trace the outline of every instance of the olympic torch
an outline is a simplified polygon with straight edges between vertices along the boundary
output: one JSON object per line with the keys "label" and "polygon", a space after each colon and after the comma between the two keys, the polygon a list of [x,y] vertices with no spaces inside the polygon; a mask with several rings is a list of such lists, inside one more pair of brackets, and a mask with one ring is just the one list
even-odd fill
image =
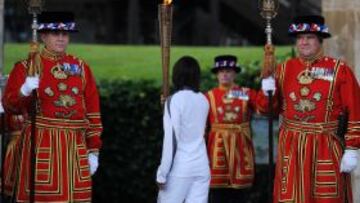
{"label": "olympic torch", "polygon": [[171,40],[172,24],[173,8],[171,4],[171,0],[164,0],[163,4],[159,4],[158,7],[158,14],[160,37],[161,52],[162,70],[162,97],[161,102],[163,103],[165,100],[169,95],[169,76],[170,54]]}
{"label": "olympic torch", "polygon": [[[278,4],[277,0],[259,0],[259,6],[261,11],[260,14],[265,20],[266,24],[265,30],[266,38],[266,43],[264,47],[264,66],[261,73],[262,79],[270,76],[273,74],[276,63],[274,53],[275,49],[272,43],[272,30],[271,21],[277,14]],[[269,163],[269,197],[269,201],[272,202],[273,174],[273,164],[274,166],[273,157],[273,101],[272,103],[273,91],[268,91],[269,106],[268,123],[268,131]]]}
{"label": "olympic torch", "polygon": [[[28,0],[24,2],[28,3],[27,4],[29,13],[31,14],[33,18],[31,27],[32,29],[32,40],[30,44],[30,49],[28,61],[29,65],[28,72],[28,76],[36,76],[40,75],[41,71],[41,61],[39,51],[39,46],[37,32],[38,26],[37,17],[41,12],[44,4],[43,0]],[[36,126],[37,100],[37,93],[34,89],[32,93],[31,105],[29,114],[30,114],[31,126],[31,130],[30,161],[31,159],[30,168],[30,184],[29,189],[30,187],[29,202],[35,202],[35,172],[36,156],[35,151],[36,143],[36,131],[35,133]]]}

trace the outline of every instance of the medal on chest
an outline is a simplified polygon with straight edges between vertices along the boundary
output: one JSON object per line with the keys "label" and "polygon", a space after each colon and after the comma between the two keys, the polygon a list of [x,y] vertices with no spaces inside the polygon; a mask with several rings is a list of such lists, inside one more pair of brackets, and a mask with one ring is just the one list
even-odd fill
{"label": "medal on chest", "polygon": [[65,80],[66,79],[70,76],[80,76],[82,71],[82,70],[78,64],[73,64],[67,63],[59,64],[59,63],[52,67],[50,71],[54,78],[61,80]]}
{"label": "medal on chest", "polygon": [[299,73],[297,77],[299,84],[304,85],[308,85],[312,83],[315,79],[327,81],[333,81],[334,77],[334,69],[330,68],[320,67],[312,67],[310,71],[309,68],[307,68]]}
{"label": "medal on chest", "polygon": [[52,67],[50,71],[54,78],[61,80],[67,79],[68,77],[68,75],[62,70],[62,66],[60,64],[56,64],[56,65]]}

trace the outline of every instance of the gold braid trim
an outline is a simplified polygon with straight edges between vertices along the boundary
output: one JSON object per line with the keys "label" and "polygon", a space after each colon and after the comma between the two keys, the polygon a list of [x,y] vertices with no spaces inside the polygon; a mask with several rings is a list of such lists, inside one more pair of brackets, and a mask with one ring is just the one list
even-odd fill
{"label": "gold braid trim", "polygon": [[211,130],[212,132],[223,133],[228,133],[231,131],[235,132],[239,132],[243,135],[251,139],[250,128],[250,123],[248,122],[243,122],[245,123],[237,124],[231,124],[217,123],[213,123],[211,126]]}
{"label": "gold braid trim", "polygon": [[102,115],[98,112],[95,112],[91,113],[86,113],[87,118],[88,117],[93,116],[98,116]]}
{"label": "gold braid trim", "polygon": [[64,53],[60,53],[62,54],[56,53],[51,51],[46,48],[43,48],[40,54],[41,54],[42,57],[49,60],[54,61],[58,61],[63,58],[66,54]]}
{"label": "gold braid trim", "polygon": [[304,64],[305,64],[306,68],[309,68],[314,62],[318,60],[324,56],[323,51],[323,49],[322,49],[320,50],[319,51],[319,52],[313,56],[312,56],[305,58],[299,57],[300,61]]}
{"label": "gold braid trim", "polygon": [[101,123],[97,124],[91,124],[93,123],[89,124],[90,128],[101,128],[102,126],[102,124]]}
{"label": "gold braid trim", "polygon": [[336,81],[337,75],[339,71],[339,68],[340,60],[337,60],[334,67],[334,78],[331,82],[328,95],[326,107],[325,121],[329,121],[330,119],[330,113],[332,112],[333,102],[333,93]]}
{"label": "gold braid trim", "polygon": [[216,106],[215,98],[213,92],[213,90],[210,90],[208,93],[209,96],[211,109],[213,113],[215,119],[215,123],[218,123],[218,119],[217,115]]}
{"label": "gold braid trim", "polygon": [[301,132],[306,132],[318,134],[325,133],[336,133],[336,131],[338,127],[338,121],[326,122],[321,122],[313,123],[298,121],[288,119],[284,118],[282,123],[282,127],[288,129],[286,130]]}
{"label": "gold braid trim", "polygon": [[[52,128],[71,129],[87,129],[89,128],[89,124],[88,120],[78,120],[58,119],[50,118],[48,117],[36,116],[36,127],[39,128]],[[25,123],[26,124],[30,125],[32,121],[26,120]]]}
{"label": "gold braid trim", "polygon": [[[279,84],[281,92],[284,92],[284,84],[283,86],[285,76],[286,68],[286,66],[287,62],[286,62],[282,64],[280,68],[279,77]],[[284,97],[283,102],[283,109],[285,112],[286,106],[286,102]]]}

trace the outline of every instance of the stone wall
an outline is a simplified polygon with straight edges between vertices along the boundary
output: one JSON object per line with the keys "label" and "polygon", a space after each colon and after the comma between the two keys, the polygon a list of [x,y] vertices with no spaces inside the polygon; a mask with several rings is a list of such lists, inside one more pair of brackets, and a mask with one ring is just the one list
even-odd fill
{"label": "stone wall", "polygon": [[360,14],[360,0],[322,0],[323,15],[325,16],[329,29],[333,36],[333,37],[326,41],[324,45],[326,54],[344,59],[353,69],[359,81],[360,81]]}
{"label": "stone wall", "polygon": [[[360,80],[360,0],[322,0],[323,15],[325,16],[329,29],[333,36],[331,39],[327,40],[324,45],[325,49],[325,53],[331,56],[338,57],[344,59],[352,68],[359,82]],[[360,166],[358,165],[357,169],[352,174],[352,182],[354,202],[359,203],[360,201]]]}

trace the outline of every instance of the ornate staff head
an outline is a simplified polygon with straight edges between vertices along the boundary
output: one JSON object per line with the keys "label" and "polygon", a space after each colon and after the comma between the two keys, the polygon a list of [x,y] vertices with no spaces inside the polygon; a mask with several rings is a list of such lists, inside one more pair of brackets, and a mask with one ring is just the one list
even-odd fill
{"label": "ornate staff head", "polygon": [[32,42],[36,43],[37,41],[37,30],[38,26],[37,19],[37,15],[41,13],[43,8],[44,2],[44,0],[24,0],[27,7],[28,8],[28,12],[33,16],[32,29],[33,33],[32,38]]}
{"label": "ornate staff head", "polygon": [[260,0],[259,2],[260,14],[266,21],[266,26],[265,31],[267,38],[267,44],[272,44],[272,35],[271,37],[272,32],[271,21],[277,14],[277,12],[279,5],[277,0]]}
{"label": "ornate staff head", "polygon": [[29,58],[30,63],[28,71],[28,75],[34,75],[39,72],[39,66],[40,66],[39,62],[39,58],[38,54],[39,50],[39,46],[37,38],[37,32],[38,26],[37,15],[41,13],[43,8],[44,2],[44,0],[24,0],[26,7],[27,5],[28,11],[33,17],[31,28],[32,28],[32,40],[30,44],[30,49]]}
{"label": "ornate staff head", "polygon": [[273,71],[275,64],[275,58],[274,54],[275,50],[274,46],[272,44],[272,30],[271,21],[277,14],[278,6],[279,8],[278,0],[259,0],[259,3],[260,15],[265,19],[266,23],[265,31],[266,35],[266,44],[264,48],[265,54],[264,62],[264,66],[261,75],[263,76],[261,77],[266,77],[270,76],[273,72]]}
{"label": "ornate staff head", "polygon": [[29,13],[31,14],[35,13],[36,14],[40,14],[43,8],[44,2],[43,0],[24,0],[26,5],[27,5]]}

